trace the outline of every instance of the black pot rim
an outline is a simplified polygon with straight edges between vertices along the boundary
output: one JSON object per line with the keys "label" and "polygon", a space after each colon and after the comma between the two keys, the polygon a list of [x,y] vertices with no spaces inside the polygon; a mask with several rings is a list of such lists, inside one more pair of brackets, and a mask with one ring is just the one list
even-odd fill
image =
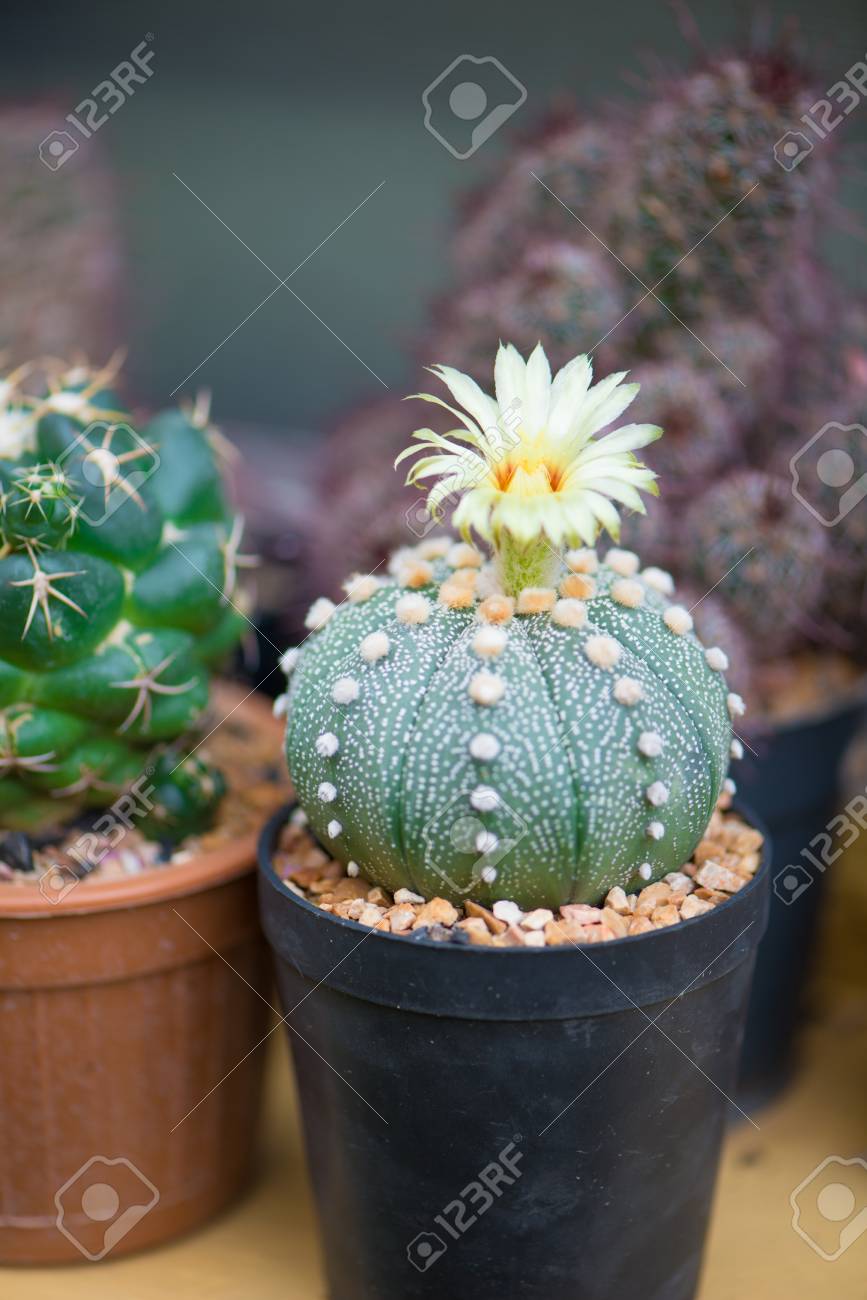
{"label": "black pot rim", "polygon": [[[770,874],[769,838],[756,876],[727,902],[700,917],[639,935],[592,945],[571,943],[528,951],[538,959],[532,963],[524,948],[459,945],[427,939],[414,940],[369,928],[325,912],[286,888],[271,866],[270,852],[287,812],[286,808],[269,821],[260,840],[259,896],[263,930],[279,962],[288,962],[315,987],[325,983],[335,992],[403,1011],[471,1020],[566,1020],[599,1016],[655,1005],[718,981],[753,955],[767,924]],[[758,829],[765,829],[739,805],[738,809]]]}

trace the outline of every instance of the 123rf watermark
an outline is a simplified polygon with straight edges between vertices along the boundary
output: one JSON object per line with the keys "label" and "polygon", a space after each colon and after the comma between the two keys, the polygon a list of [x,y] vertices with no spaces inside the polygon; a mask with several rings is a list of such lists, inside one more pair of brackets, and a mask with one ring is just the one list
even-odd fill
{"label": "123rf watermark", "polygon": [[828,88],[824,97],[817,100],[798,121],[808,128],[809,134],[798,129],[789,129],[774,145],[774,158],[783,169],[790,172],[797,168],[814,149],[816,141],[823,141],[867,96],[867,62],[858,59],[847,71],[841,79]]}
{"label": "123rf watermark", "polygon": [[823,830],[816,834],[801,852],[803,862],[791,863],[776,874],[773,881],[774,894],[786,905],[791,905],[808,890],[818,875],[822,875],[859,837],[867,828],[867,788],[851,798],[842,811],[834,816]]}
{"label": "123rf watermark", "polygon": [[47,901],[55,905],[63,901],[80,881],[105,859],[121,842],[137,821],[153,809],[154,786],[148,783],[154,768],[148,768],[93,824],[91,829],[82,833],[66,851],[68,862],[51,864],[40,876],[39,889]]}
{"label": "123rf watermark", "polygon": [[860,1157],[845,1158],[833,1154],[825,1158],[791,1193],[792,1226],[801,1238],[826,1262],[834,1263],[867,1231],[867,1161]]}
{"label": "123rf watermark", "polygon": [[38,152],[42,162],[50,171],[57,171],[79,150],[81,140],[89,140],[133,94],[138,86],[146,83],[154,73],[151,64],[155,53],[150,47],[154,34],[149,33],[111,72],[108,77],[98,83],[87,96],[64,119],[74,131],[60,129],[52,131],[39,145]]}
{"label": "123rf watermark", "polygon": [[[506,1189],[514,1185],[522,1175],[518,1164],[524,1155],[515,1148],[522,1139],[519,1134],[500,1151],[496,1160],[490,1162],[432,1221],[442,1230],[451,1241],[458,1241],[490,1208]],[[420,1272],[427,1272],[447,1250],[448,1243],[439,1232],[427,1230],[419,1233],[407,1246],[406,1253],[410,1264]]]}
{"label": "123rf watermark", "polygon": [[96,1154],[88,1160],[59,1189],[55,1195],[57,1227],[85,1258],[93,1262],[101,1261],[159,1202],[160,1194],[156,1186],[126,1157],[109,1158]]}
{"label": "123rf watermark", "polygon": [[789,460],[793,495],[826,528],[833,528],[862,503],[867,493],[867,429],[857,424],[847,425],[832,420],[810,438]]}
{"label": "123rf watermark", "polygon": [[527,100],[527,88],[494,56],[477,57],[462,53],[424,89],[422,100],[425,109],[424,126],[457,160],[468,160]]}

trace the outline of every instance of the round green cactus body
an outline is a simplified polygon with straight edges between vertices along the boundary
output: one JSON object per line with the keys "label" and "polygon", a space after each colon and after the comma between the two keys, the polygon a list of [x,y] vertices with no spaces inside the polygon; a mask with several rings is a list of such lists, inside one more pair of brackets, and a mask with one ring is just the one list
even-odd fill
{"label": "round green cactus body", "polygon": [[0,825],[28,829],[58,822],[88,807],[106,806],[149,766],[160,771],[160,796],[145,823],[148,832],[166,840],[202,827],[215,810],[223,789],[221,778],[188,769],[173,750],[169,772],[160,749],[190,732],[208,703],[208,665],[237,640],[243,619],[232,604],[241,527],[227,507],[206,407],[163,413],[140,433],[105,385],[114,378],[112,366],[93,374],[78,367],[52,379],[47,392],[23,399],[8,385],[5,415],[0,411],[0,809]]}
{"label": "round green cactus body", "polygon": [[[719,647],[700,644],[689,610],[673,601],[673,579],[661,568],[643,568],[636,553],[615,546],[600,559],[594,545],[601,528],[619,538],[619,505],[643,513],[642,492],[654,491],[654,474],[633,454],[662,433],[654,424],[629,424],[603,433],[638,395],[618,372],[593,385],[590,357],[575,356],[554,376],[540,344],[525,361],[511,343],[496,352],[494,398],[467,376],[444,365],[433,369],[462,409],[445,406],[461,423],[446,435],[424,427],[397,460],[418,454],[407,481],[433,480],[425,504],[432,517],[448,502],[465,540],[428,539],[391,557],[388,578],[356,576],[346,582],[347,599],[338,607],[321,598],[308,613],[309,638],[283,660],[290,677],[286,747],[290,774],[313,831],[335,857],[387,888],[489,903],[508,898],[525,908],[600,901],[613,886],[631,889],[680,869],[702,838],[725,782],[732,745],[731,720],[744,706],[726,685],[727,654]],[[474,543],[475,536],[491,546],[488,557]]]}
{"label": "round green cactus body", "polygon": [[495,575],[468,546],[458,544],[431,561],[438,544],[422,543],[419,555],[402,552],[389,580],[361,579],[338,610],[322,604],[312,610],[313,631],[291,669],[286,753],[296,792],[316,835],[341,862],[357,861],[365,876],[384,886],[488,903],[505,897],[527,907],[598,901],[615,885],[633,888],[680,868],[702,836],[726,776],[732,732],[724,653],[700,645],[687,610],[669,602],[667,574],[645,570],[631,552],[613,550],[600,562],[592,550],[570,551],[553,587],[525,589],[514,599],[497,591]]}

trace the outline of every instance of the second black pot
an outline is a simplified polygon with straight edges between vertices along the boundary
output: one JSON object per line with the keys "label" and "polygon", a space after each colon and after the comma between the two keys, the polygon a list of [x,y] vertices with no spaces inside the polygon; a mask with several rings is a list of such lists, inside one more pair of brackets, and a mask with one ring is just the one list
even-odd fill
{"label": "second black pot", "polygon": [[720,909],[674,927],[605,944],[532,950],[462,947],[380,933],[324,913],[284,887],[271,867],[271,855],[285,812],[266,827],[260,849],[260,900],[264,929],[276,956],[277,978],[298,1077],[308,1158],[320,1216],[330,1300],[421,1300],[448,1295],[464,1300],[525,1296],[561,1300],[691,1300],[695,1293],[729,1097],[732,1093],[755,950],[766,922],[768,860],[753,881]]}
{"label": "second black pot", "polygon": [[784,724],[748,738],[754,753],[747,752],[737,774],[740,794],[768,828],[772,847],[769,923],[758,953],[745,1033],[738,1099],[747,1112],[768,1101],[786,1084],[794,1064],[798,1025],[802,1018],[805,993],[819,931],[827,870],[818,869],[803,852],[841,809],[839,797],[840,772],[844,756],[864,717],[865,702],[862,697],[842,707],[800,722]]}

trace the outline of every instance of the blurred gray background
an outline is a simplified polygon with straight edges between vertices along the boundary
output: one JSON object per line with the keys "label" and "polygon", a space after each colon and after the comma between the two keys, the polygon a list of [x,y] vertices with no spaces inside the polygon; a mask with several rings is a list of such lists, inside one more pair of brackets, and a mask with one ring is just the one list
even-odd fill
{"label": "blurred gray background", "polygon": [[[429,297],[448,283],[447,241],[454,194],[490,172],[513,130],[525,130],[558,92],[571,91],[585,104],[632,96],[661,59],[674,69],[689,64],[689,50],[669,5],[651,0],[612,0],[605,5],[547,0],[442,0],[436,5],[385,3],[299,5],[270,0],[224,3],[163,0],[157,3],[21,4],[6,7],[0,62],[5,97],[52,95],[58,106],[58,123],[150,33],[154,76],[99,130],[120,181],[124,239],[131,266],[126,325],[133,393],[150,406],[161,406],[193,370],[186,387],[213,386],[217,418],[263,424],[289,432],[320,428],[341,404],[403,386],[410,371],[408,352]],[[459,54],[495,55],[528,89],[527,103],[472,158],[457,161],[424,129],[421,96],[426,86]],[[761,11],[772,26],[793,17],[831,83],[867,50],[865,0],[775,0]],[[866,210],[867,107],[865,102],[838,128],[848,159],[844,201],[860,217]],[[703,37],[713,47],[746,31],[755,7],[696,1],[690,8]],[[863,236],[839,229],[828,233],[833,256],[849,277],[867,286]],[[50,186],[53,175],[34,160],[35,184]],[[335,234],[330,234],[378,185],[378,190]],[[271,275],[287,276],[303,261],[286,290]]]}

